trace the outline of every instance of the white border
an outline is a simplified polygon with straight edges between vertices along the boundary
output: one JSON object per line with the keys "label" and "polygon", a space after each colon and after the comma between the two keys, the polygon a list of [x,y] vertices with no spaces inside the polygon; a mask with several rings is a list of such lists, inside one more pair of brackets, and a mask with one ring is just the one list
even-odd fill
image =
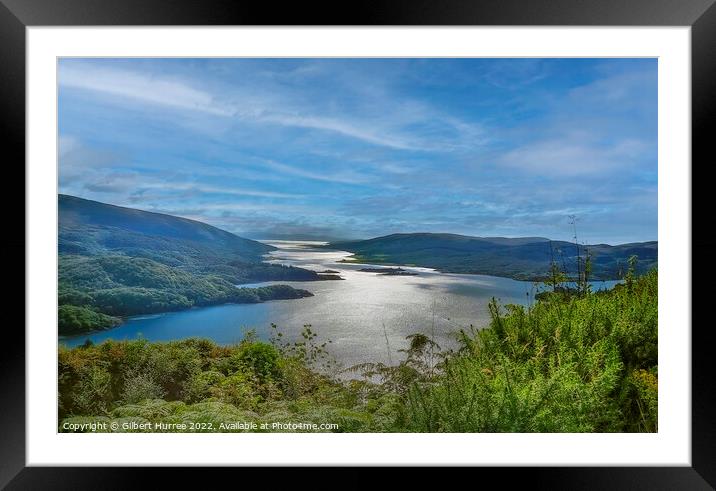
{"label": "white border", "polygon": [[[63,28],[32,27],[27,29],[27,245],[27,465],[127,465],[345,464],[624,465],[691,465],[690,344],[691,337],[690,150],[690,29],[681,27],[657,28],[285,28]],[[185,57],[220,56],[283,57],[290,56],[515,57],[659,57],[659,287],[660,361],[659,434],[57,434],[56,429],[56,308],[56,134],[56,58],[60,56],[175,56]]]}

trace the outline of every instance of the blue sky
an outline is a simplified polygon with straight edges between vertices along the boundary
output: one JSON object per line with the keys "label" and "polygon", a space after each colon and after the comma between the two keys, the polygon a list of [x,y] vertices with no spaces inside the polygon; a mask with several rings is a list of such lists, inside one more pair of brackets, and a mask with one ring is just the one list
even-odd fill
{"label": "blue sky", "polygon": [[59,192],[110,203],[197,219],[249,238],[318,239],[366,238],[398,232],[447,232],[481,236],[541,236],[557,239],[571,239],[568,215],[576,215],[581,241],[615,243],[657,239],[657,60],[649,59],[64,59],[59,61]]}

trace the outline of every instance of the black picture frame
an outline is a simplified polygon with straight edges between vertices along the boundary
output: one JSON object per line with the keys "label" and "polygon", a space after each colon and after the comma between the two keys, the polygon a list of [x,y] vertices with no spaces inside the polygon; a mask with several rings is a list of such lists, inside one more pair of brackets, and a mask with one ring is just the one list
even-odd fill
{"label": "black picture frame", "polygon": [[[5,271],[12,278],[20,278],[20,256],[31,262],[25,251],[24,218],[17,209],[20,199],[24,204],[24,186],[25,132],[25,29],[32,26],[239,25],[460,25],[641,26],[691,26],[692,84],[692,223],[700,225],[691,232],[692,256],[707,260],[697,262],[699,270],[690,286],[694,305],[708,305],[709,288],[698,288],[695,280],[713,278],[714,266],[708,258],[716,249],[711,223],[697,221],[696,215],[710,210],[704,189],[711,184],[704,174],[712,162],[712,138],[708,123],[716,119],[716,0],[380,0],[340,5],[336,3],[285,3],[279,8],[268,3],[215,0],[0,0],[0,129],[5,138],[3,174],[7,189],[1,193],[7,230],[0,245],[8,263],[19,271]],[[692,312],[692,467],[684,467],[480,469],[480,479],[497,472],[503,486],[528,475],[534,487],[553,489],[713,489],[716,485],[716,425],[713,408],[715,387],[710,353],[713,327],[709,322],[698,324]],[[124,489],[145,482],[139,471],[114,468],[69,468],[25,467],[25,339],[18,321],[4,323],[4,348],[0,360],[0,486],[9,489]],[[186,484],[203,479],[195,470],[171,469],[172,476]],[[228,469],[214,469],[215,479],[223,479]],[[14,279],[10,289],[19,297],[21,290]],[[285,477],[296,480],[294,471]],[[157,472],[142,468],[143,474]],[[691,328],[687,326],[667,326],[671,328]]]}

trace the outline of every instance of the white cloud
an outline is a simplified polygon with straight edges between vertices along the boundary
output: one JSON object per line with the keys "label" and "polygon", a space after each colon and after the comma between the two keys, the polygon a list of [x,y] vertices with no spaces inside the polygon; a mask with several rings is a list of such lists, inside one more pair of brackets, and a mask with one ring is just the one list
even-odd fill
{"label": "white cloud", "polygon": [[[299,102],[300,98],[280,87],[276,87],[274,92],[267,87],[246,92],[246,88],[235,86],[221,92],[211,93],[180,79],[123,69],[101,67],[87,64],[73,64],[61,63],[59,73],[59,85],[66,88],[85,90],[136,102],[195,112],[245,121],[330,132],[374,145],[400,150],[425,151],[449,151],[481,144],[485,136],[479,126],[437,113],[433,109],[409,100],[398,100],[387,97],[381,101],[366,100],[366,106],[381,107],[379,115],[361,118],[342,113],[340,117],[312,115],[313,108]],[[440,129],[452,131],[453,137],[441,137],[433,135],[429,131],[422,135],[416,127],[425,126],[428,130]]]}
{"label": "white cloud", "polygon": [[192,87],[181,81],[123,70],[94,67],[86,65],[79,66],[61,64],[59,72],[59,84],[64,87],[87,90],[164,106],[203,112],[221,116],[231,116],[234,111],[217,103],[209,93]]}
{"label": "white cloud", "polygon": [[191,191],[208,194],[223,194],[240,196],[244,196],[291,199],[304,197],[300,194],[286,193],[281,192],[265,191],[228,186],[217,186],[188,183],[147,183],[140,186],[143,189]]}
{"label": "white cloud", "polygon": [[419,150],[423,148],[416,142],[412,142],[404,138],[382,132],[377,132],[366,128],[367,124],[363,127],[355,125],[346,121],[322,117],[306,116],[300,116],[284,114],[273,114],[260,117],[263,121],[290,126],[329,131],[377,145],[398,149],[407,150]]}
{"label": "white cloud", "polygon": [[212,94],[195,88],[182,81],[125,70],[94,67],[90,66],[60,65],[59,84],[64,87],[91,91],[179,109],[197,111],[225,117],[234,116],[244,120],[250,120],[287,126],[322,130],[336,133],[374,144],[399,149],[414,149],[416,145],[396,136],[390,136],[358,126],[347,121],[322,117],[306,116],[277,112],[268,107],[262,107],[261,98],[254,94],[249,102],[240,109],[235,104],[221,103]]}
{"label": "white cloud", "polygon": [[619,168],[625,170],[635,165],[642,152],[650,148],[646,143],[633,139],[626,139],[609,146],[593,144],[589,142],[579,142],[567,137],[563,140],[545,140],[519,147],[504,154],[498,159],[498,163],[520,170],[542,175],[571,177],[584,175],[605,173]]}
{"label": "white cloud", "polygon": [[61,135],[58,138],[58,154],[61,158],[79,147],[79,143],[77,139],[71,136]]}
{"label": "white cloud", "polygon": [[58,158],[60,177],[60,182],[77,179],[82,179],[93,173],[98,169],[106,169],[117,165],[120,161],[119,156],[112,151],[90,147],[86,146],[82,141],[72,136],[64,135],[58,136]]}
{"label": "white cloud", "polygon": [[202,217],[215,216],[216,214],[229,216],[233,212],[255,212],[261,215],[269,214],[277,212],[297,212],[306,214],[319,215],[326,212],[326,208],[289,204],[277,204],[273,203],[269,204],[226,202],[214,202],[210,203],[193,203],[183,207],[174,207],[170,205],[167,207],[165,213],[174,214],[187,217],[190,215],[198,217]]}
{"label": "white cloud", "polygon": [[579,104],[575,107],[583,107],[589,103],[598,106],[609,105],[615,108],[631,108],[635,105],[643,105],[652,111],[655,107],[650,98],[643,95],[651,93],[656,97],[657,84],[653,69],[649,67],[639,70],[631,70],[627,72],[614,74],[575,88],[569,92],[569,97]]}

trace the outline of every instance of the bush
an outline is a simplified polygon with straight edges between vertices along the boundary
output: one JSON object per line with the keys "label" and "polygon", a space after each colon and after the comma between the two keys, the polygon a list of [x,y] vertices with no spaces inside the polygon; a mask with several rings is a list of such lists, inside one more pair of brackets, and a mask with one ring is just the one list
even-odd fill
{"label": "bush", "polygon": [[72,390],[72,399],[74,407],[79,414],[98,415],[104,415],[108,410],[112,400],[111,375],[106,369],[100,366],[95,365],[84,367],[80,370],[78,382],[74,386]]}
{"label": "bush", "polygon": [[126,377],[125,386],[122,395],[122,401],[129,403],[135,403],[149,399],[160,399],[164,396],[166,392],[162,387],[150,374],[144,373],[134,373]]}
{"label": "bush", "polygon": [[216,384],[211,386],[209,390],[211,397],[223,402],[230,403],[237,407],[244,409],[255,409],[262,399],[261,395],[258,393],[256,380],[251,375],[240,372],[236,372],[229,376],[220,378]]}
{"label": "bush", "polygon": [[236,355],[239,364],[248,368],[261,380],[265,380],[269,378],[276,378],[280,372],[278,368],[279,352],[275,347],[269,344],[261,342],[253,342],[242,345]]}
{"label": "bush", "polygon": [[208,371],[202,371],[195,374],[189,379],[185,386],[184,393],[184,399],[188,402],[199,402],[210,397],[212,387],[219,385],[221,381],[225,376],[219,372],[210,370]]}

